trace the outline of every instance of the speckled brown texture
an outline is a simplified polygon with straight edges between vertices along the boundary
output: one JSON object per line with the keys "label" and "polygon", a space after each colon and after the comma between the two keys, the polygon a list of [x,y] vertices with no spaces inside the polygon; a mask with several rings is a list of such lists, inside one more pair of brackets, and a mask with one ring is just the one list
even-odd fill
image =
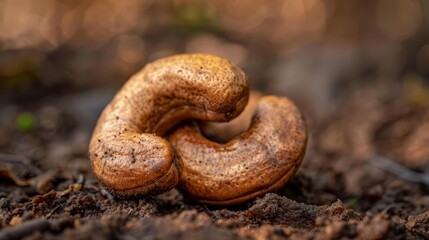
{"label": "speckled brown texture", "polygon": [[203,122],[199,123],[200,129],[204,136],[208,138],[217,142],[226,142],[230,140],[234,137],[246,131],[249,127],[251,123],[252,116],[258,104],[258,100],[263,96],[261,92],[255,91],[251,91],[249,96],[249,100],[247,105],[241,114],[237,117],[229,122],[221,122],[223,123],[215,122]]}
{"label": "speckled brown texture", "polygon": [[182,175],[179,185],[182,190],[193,199],[205,203],[219,205],[237,204],[248,200],[265,193],[278,190],[294,175],[302,160],[305,152],[307,140],[307,132],[305,122],[298,108],[289,99],[271,96],[267,96],[260,99],[258,106],[250,127],[246,132],[236,137],[225,144],[221,144],[207,140],[198,131],[194,126],[186,125],[178,129],[169,136],[169,141],[176,149],[183,160]]}
{"label": "speckled brown texture", "polygon": [[161,137],[168,129],[184,119],[196,119],[210,121],[227,121],[235,117],[242,111],[248,100],[248,86],[246,76],[240,69],[224,59],[210,55],[196,54],[189,55],[179,55],[162,59],[147,65],[139,72],[130,78],[105,109],[99,119],[90,142],[89,151],[94,173],[101,183],[113,194],[120,197],[136,197],[163,192],[172,188],[178,183],[180,163],[179,158],[168,142]]}

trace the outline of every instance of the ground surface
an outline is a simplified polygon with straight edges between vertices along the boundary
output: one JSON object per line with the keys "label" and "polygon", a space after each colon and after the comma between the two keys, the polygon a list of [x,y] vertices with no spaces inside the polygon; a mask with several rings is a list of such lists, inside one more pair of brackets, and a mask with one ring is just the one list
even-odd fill
{"label": "ground surface", "polygon": [[[0,152],[14,154],[0,156],[0,239],[54,239],[58,238],[81,239],[238,239],[242,238],[257,239],[355,239],[429,239],[429,182],[415,171],[429,173],[429,111],[423,102],[400,99],[381,102],[370,89],[360,89],[349,95],[334,114],[320,121],[313,118],[310,110],[302,106],[308,120],[311,137],[304,163],[295,177],[280,192],[268,194],[242,205],[224,208],[203,205],[186,198],[176,189],[158,196],[132,201],[117,200],[108,195],[92,175],[87,150],[94,114],[85,114],[101,107],[105,102],[103,93],[97,92],[75,96],[55,96],[30,103],[17,101],[1,105]],[[24,109],[31,109],[32,116],[21,115]],[[88,95],[92,100],[86,103]],[[16,118],[21,119],[17,126]]]}

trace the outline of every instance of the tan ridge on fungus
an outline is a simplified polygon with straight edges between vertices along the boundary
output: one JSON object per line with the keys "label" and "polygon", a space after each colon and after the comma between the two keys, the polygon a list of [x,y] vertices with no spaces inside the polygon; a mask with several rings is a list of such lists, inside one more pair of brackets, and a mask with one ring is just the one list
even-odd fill
{"label": "tan ridge on fungus", "polygon": [[179,185],[180,189],[193,199],[204,203],[218,205],[227,205],[241,203],[268,192],[277,191],[294,175],[304,156],[307,142],[307,130],[302,114],[294,104],[286,98],[267,96],[260,99],[250,127],[247,131],[224,144],[218,143],[208,140],[200,134],[196,126],[188,125],[179,128],[170,135],[168,139],[180,155],[183,163],[181,179]]}
{"label": "tan ridge on fungus", "polygon": [[263,96],[261,92],[255,91],[250,91],[248,103],[247,105],[241,114],[232,120],[228,122],[199,122],[198,124],[201,131],[204,136],[213,141],[218,142],[224,143],[230,140],[234,137],[246,131],[250,127],[252,117],[259,101],[258,100]]}
{"label": "tan ridge on fungus", "polygon": [[129,79],[102,113],[99,119],[90,142],[89,153],[95,175],[102,184],[113,194],[122,198],[143,196],[162,192],[173,188],[179,182],[180,168],[180,158],[171,146],[162,136],[173,126],[185,119],[196,119],[206,121],[229,121],[238,115],[243,109],[247,103],[249,90],[246,76],[243,71],[226,60],[215,56],[200,54],[179,55],[158,60],[148,65]]}

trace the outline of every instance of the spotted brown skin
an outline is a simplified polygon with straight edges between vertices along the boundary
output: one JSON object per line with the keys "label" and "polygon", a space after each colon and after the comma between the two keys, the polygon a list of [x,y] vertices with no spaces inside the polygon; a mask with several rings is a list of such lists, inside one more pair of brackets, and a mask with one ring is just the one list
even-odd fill
{"label": "spotted brown skin", "polygon": [[250,91],[248,103],[242,113],[238,116],[232,120],[228,122],[199,122],[199,127],[203,135],[209,139],[218,142],[223,143],[227,142],[233,138],[244,132],[249,128],[251,121],[252,115],[253,115],[259,101],[258,100],[263,96],[261,92],[255,91]]}
{"label": "spotted brown skin", "polygon": [[179,128],[170,135],[168,139],[180,155],[183,162],[181,179],[179,185],[182,191],[195,200],[204,203],[216,205],[224,205],[239,204],[268,192],[272,192],[279,189],[294,175],[304,156],[307,142],[307,131],[305,122],[302,115],[296,106],[286,98],[267,96],[260,99],[248,130],[224,144],[211,141],[202,136],[195,125],[186,125]]}
{"label": "spotted brown skin", "polygon": [[158,60],[146,66],[128,80],[104,110],[97,123],[90,142],[89,153],[95,175],[109,192],[121,198],[135,198],[163,192],[175,187],[179,181],[181,164],[180,158],[169,143],[162,136],[173,126],[185,119],[196,119],[204,121],[228,121],[236,117],[243,109],[247,103],[249,90],[246,76],[240,69],[224,59],[210,55],[197,54],[179,55]]}

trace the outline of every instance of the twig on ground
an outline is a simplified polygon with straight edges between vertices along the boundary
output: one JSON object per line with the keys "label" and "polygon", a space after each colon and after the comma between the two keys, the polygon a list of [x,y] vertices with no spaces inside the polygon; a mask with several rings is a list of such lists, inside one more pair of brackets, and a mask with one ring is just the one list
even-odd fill
{"label": "twig on ground", "polygon": [[1,163],[22,164],[29,168],[37,175],[38,175],[42,173],[42,170],[41,170],[34,165],[30,158],[23,156],[8,154],[0,153],[0,163]]}
{"label": "twig on ground", "polygon": [[215,214],[205,205],[203,205],[205,212],[211,217],[215,220],[219,219],[219,217]]}
{"label": "twig on ground", "polygon": [[110,203],[114,203],[115,201],[115,200],[114,196],[109,193],[108,191],[101,187],[100,188],[100,193],[107,198],[110,202]]}
{"label": "twig on ground", "polygon": [[44,231],[59,232],[63,229],[71,224],[74,218],[66,217],[68,218],[63,218],[55,220],[37,219],[33,219],[25,222],[19,225],[12,227],[5,228],[0,231],[0,240],[8,240],[21,239],[37,231],[44,232]]}
{"label": "twig on ground", "polygon": [[369,158],[370,163],[393,174],[403,179],[411,182],[422,183],[428,186],[429,186],[429,175],[416,172],[413,171],[403,166],[384,156],[375,154]]}
{"label": "twig on ground", "polygon": [[42,232],[51,229],[51,225],[49,221],[44,219],[33,219],[35,220],[30,220],[14,227],[6,228],[0,232],[0,240],[6,240],[21,239],[26,236],[36,231],[40,231]]}

